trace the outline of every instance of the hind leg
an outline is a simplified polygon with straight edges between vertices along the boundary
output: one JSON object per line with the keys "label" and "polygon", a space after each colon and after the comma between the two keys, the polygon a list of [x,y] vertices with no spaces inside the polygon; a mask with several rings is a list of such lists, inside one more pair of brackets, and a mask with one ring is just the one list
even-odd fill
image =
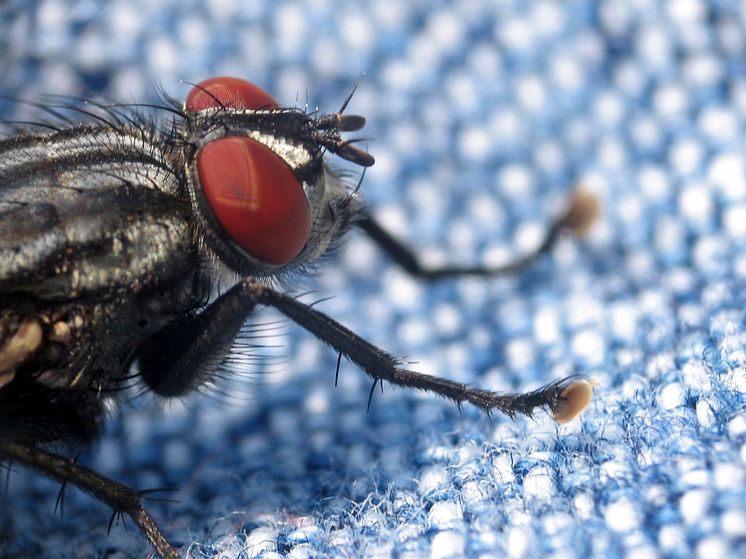
{"label": "hind leg", "polygon": [[176,559],[180,556],[168,542],[158,526],[142,505],[143,493],[108,478],[72,460],[41,448],[13,442],[0,441],[0,459],[14,462],[26,466],[46,475],[64,484],[71,483],[108,505],[115,510],[114,514],[124,513],[130,516],[143,532],[159,554],[165,559]]}

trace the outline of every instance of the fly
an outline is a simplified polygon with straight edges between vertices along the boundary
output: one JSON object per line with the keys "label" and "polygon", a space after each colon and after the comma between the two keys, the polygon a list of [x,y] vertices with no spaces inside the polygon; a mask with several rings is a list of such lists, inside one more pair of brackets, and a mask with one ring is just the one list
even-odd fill
{"label": "fly", "polygon": [[365,208],[353,187],[324,163],[327,151],[364,168],[373,165],[374,158],[341,135],[364,127],[363,117],[338,113],[319,117],[281,106],[263,89],[238,78],[216,77],[193,86],[184,104],[160,107],[172,116],[159,125],[106,106],[107,116],[83,125],[63,125],[41,133],[25,131],[0,142],[0,459],[24,465],[65,484],[72,483],[134,520],[160,555],[171,558],[179,556],[142,505],[144,495],[48,449],[51,444],[81,445],[90,442],[101,429],[106,401],[120,398],[133,381],[162,397],[182,397],[214,381],[242,325],[258,306],[273,307],[362,369],[373,381],[371,391],[384,382],[434,393],[458,403],[468,402],[488,412],[532,415],[537,408],[547,408],[560,423],[574,418],[591,399],[589,382],[571,377],[527,393],[499,394],[405,369],[400,360],[356,335],[330,317],[276,288],[288,274],[304,271],[337,244],[346,231],[357,227],[411,275],[427,280],[466,275],[491,276],[516,272],[550,249],[563,230],[583,231],[597,210],[593,197],[576,193],[568,209],[551,226],[538,249],[505,267],[422,267],[414,253],[382,228]]}

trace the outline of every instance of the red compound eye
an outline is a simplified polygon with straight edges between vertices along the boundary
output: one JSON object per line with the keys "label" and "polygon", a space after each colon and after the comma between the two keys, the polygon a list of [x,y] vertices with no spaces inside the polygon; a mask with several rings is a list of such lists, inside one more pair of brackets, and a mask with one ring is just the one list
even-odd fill
{"label": "red compound eye", "polygon": [[259,87],[245,80],[231,77],[214,77],[201,82],[191,89],[187,97],[186,104],[187,111],[194,112],[210,108],[221,107],[258,110],[263,109],[277,109],[279,104],[265,91]]}
{"label": "red compound eye", "polygon": [[204,195],[215,216],[223,228],[237,244],[252,256],[263,262],[274,265],[283,265],[288,263],[300,253],[308,239],[311,227],[310,209],[301,185],[286,162],[263,144],[247,137],[227,137],[206,144],[197,155],[198,173]]}

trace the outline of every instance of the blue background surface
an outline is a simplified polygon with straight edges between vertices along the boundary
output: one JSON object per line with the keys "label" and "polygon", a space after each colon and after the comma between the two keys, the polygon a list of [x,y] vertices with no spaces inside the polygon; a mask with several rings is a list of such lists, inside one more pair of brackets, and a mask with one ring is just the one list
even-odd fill
{"label": "blue background surface", "polygon": [[[179,83],[224,74],[245,77],[265,87],[283,104],[334,111],[359,79],[349,111],[367,116],[368,148],[378,161],[365,178],[362,193],[386,226],[419,248],[426,261],[499,262],[533,247],[573,186],[580,184],[599,195],[605,213],[587,241],[564,240],[551,255],[513,279],[448,281],[429,286],[412,281],[356,233],[318,277],[297,286],[309,302],[332,295],[318,307],[385,349],[417,362],[417,369],[496,390],[529,389],[575,372],[598,379],[596,397],[581,419],[560,427],[543,413],[532,420],[491,419],[427,395],[387,387],[365,414],[369,381],[351,365],[343,366],[339,388],[333,388],[336,355],[296,327],[265,311],[257,319],[269,337],[264,362],[237,372],[229,397],[199,397],[164,405],[142,398],[113,413],[104,436],[80,461],[136,488],[178,487],[174,503],[149,505],[168,536],[195,557],[636,557],[741,557],[746,555],[746,354],[744,350],[746,199],[746,3],[735,1],[508,1],[418,2],[329,0],[265,2],[249,1],[7,1],[0,10],[0,87],[5,95],[44,101],[44,93],[154,102],[158,85],[175,98],[184,98],[189,87]],[[64,519],[53,513],[58,484],[19,470],[0,499],[0,545],[9,557],[142,557],[151,550],[132,525],[107,530],[110,510],[74,489],[67,490]],[[42,119],[38,109],[2,101],[4,117]]]}

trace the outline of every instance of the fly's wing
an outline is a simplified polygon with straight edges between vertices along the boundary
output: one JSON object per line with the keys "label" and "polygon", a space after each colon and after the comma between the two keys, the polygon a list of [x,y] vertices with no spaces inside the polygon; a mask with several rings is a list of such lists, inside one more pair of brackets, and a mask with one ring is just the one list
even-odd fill
{"label": "fly's wing", "polygon": [[173,170],[168,155],[154,143],[143,143],[143,135],[92,128],[31,137],[14,138],[0,142],[0,297],[26,295],[32,298],[56,301],[115,293],[144,283],[168,269],[176,255],[189,253],[189,201],[182,195],[177,175]]}

